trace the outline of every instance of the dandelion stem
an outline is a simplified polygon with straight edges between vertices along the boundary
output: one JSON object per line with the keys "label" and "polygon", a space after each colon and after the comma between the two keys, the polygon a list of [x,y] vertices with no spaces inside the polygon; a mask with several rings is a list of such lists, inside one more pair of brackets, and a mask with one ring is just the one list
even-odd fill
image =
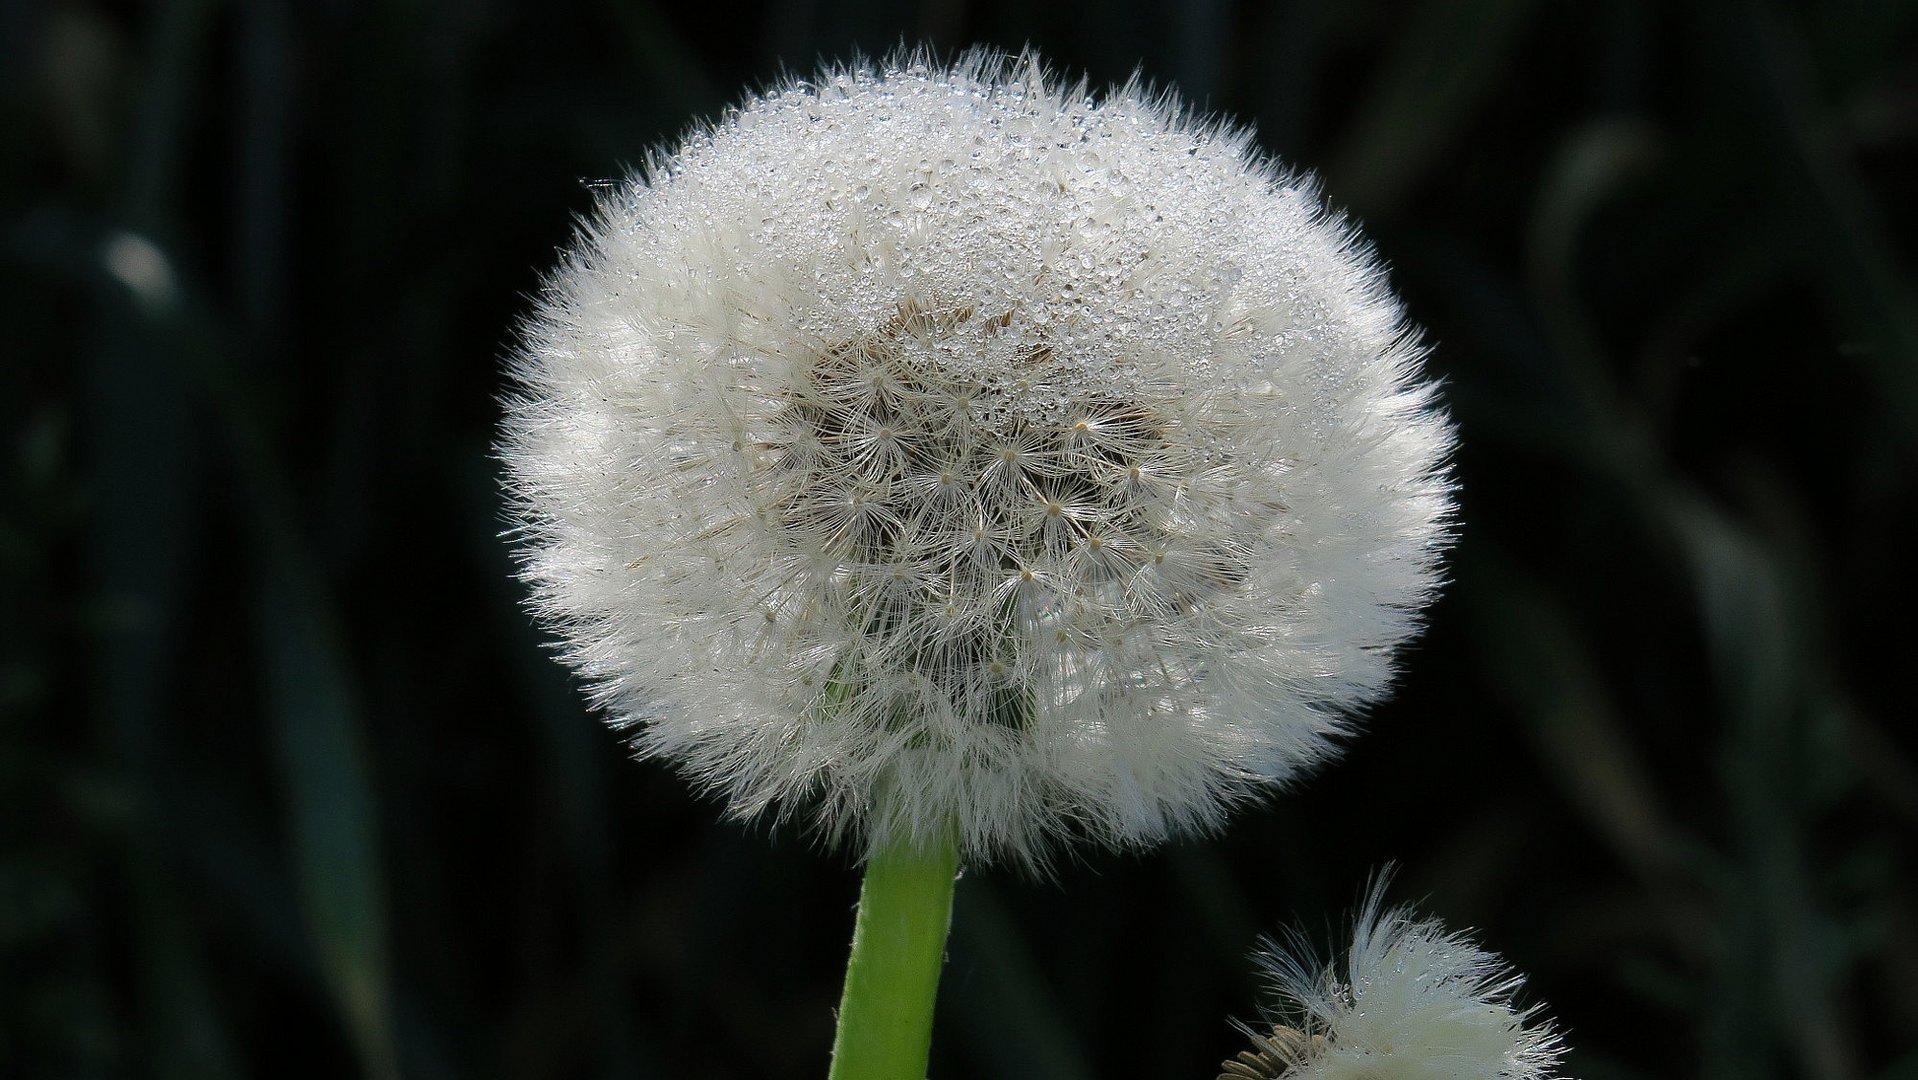
{"label": "dandelion stem", "polygon": [[905,839],[876,853],[867,864],[857,913],[829,1080],[919,1080],[926,1076],[934,1006],[948,931],[958,859],[955,837],[926,848]]}

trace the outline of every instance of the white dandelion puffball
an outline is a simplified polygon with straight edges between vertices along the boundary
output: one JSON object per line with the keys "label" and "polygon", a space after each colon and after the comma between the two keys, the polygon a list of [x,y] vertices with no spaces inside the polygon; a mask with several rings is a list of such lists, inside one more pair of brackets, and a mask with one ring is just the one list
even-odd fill
{"label": "white dandelion puffball", "polygon": [[1511,999],[1524,980],[1497,956],[1478,947],[1470,938],[1403,908],[1380,912],[1384,880],[1379,881],[1360,912],[1344,967],[1317,968],[1299,953],[1266,941],[1258,957],[1276,993],[1279,1021],[1268,1034],[1253,1033],[1254,1049],[1227,1063],[1220,1080],[1542,1080],[1554,1076],[1563,1051],[1559,1035],[1531,1009],[1518,1009]]}
{"label": "white dandelion puffball", "polygon": [[1098,101],[1048,82],[1035,60],[973,54],[949,67],[906,56],[892,66],[842,69],[760,94],[605,194],[526,325],[501,444],[532,603],[574,667],[642,754],[670,759],[741,817],[792,818],[861,850],[957,837],[967,857],[1039,860],[1065,836],[1126,848],[1217,825],[1228,808],[1329,755],[1351,712],[1379,698],[1435,584],[1452,502],[1443,463],[1453,434],[1418,374],[1421,355],[1375,260],[1307,185],[1255,154],[1249,133],[1189,118],[1174,101],[1125,87]]}

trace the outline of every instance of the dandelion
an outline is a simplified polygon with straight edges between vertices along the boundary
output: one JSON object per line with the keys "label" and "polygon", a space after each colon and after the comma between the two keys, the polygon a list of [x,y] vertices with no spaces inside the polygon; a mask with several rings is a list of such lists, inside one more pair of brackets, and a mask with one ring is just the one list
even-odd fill
{"label": "dandelion", "polygon": [[1343,969],[1317,966],[1299,948],[1289,950],[1267,940],[1257,958],[1269,977],[1277,1006],[1275,1022],[1265,1034],[1246,1027],[1253,1048],[1226,1062],[1218,1080],[1540,1080],[1553,1076],[1563,1050],[1559,1035],[1532,1010],[1515,1007],[1512,997],[1524,981],[1495,954],[1482,950],[1467,936],[1403,908],[1380,911],[1386,881],[1382,875],[1360,910]]}
{"label": "dandelion", "polygon": [[1035,58],[974,53],[948,67],[909,55],[886,67],[849,66],[760,94],[605,194],[526,325],[501,444],[533,604],[600,705],[643,754],[670,760],[741,818],[793,819],[879,863],[889,852],[1039,865],[1065,841],[1133,848],[1216,827],[1231,808],[1327,758],[1353,713],[1379,697],[1436,584],[1451,500],[1443,467],[1452,432],[1417,373],[1421,352],[1374,259],[1306,182],[1256,155],[1249,133],[1189,116],[1175,100],[1129,85],[1101,99],[1047,80]]}
{"label": "dandelion", "polygon": [[793,815],[868,851],[956,832],[968,856],[1038,859],[1062,836],[1132,847],[1216,825],[1233,804],[1325,758],[1351,711],[1377,699],[1435,584],[1450,498],[1441,466],[1452,432],[1416,375],[1420,355],[1376,263],[1308,185],[1253,155],[1249,133],[1189,119],[1174,102],[1127,86],[1099,102],[1046,82],[1029,57],[1006,65],[977,53],[953,67],[851,68],[763,94],[606,196],[527,325],[502,445],[536,607],[602,705],[645,755],[672,759],[740,816]]}

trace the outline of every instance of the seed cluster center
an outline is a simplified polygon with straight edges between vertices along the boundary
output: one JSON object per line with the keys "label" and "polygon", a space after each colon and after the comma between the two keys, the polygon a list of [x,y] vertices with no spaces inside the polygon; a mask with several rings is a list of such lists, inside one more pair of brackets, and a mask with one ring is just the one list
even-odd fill
{"label": "seed cluster center", "polygon": [[910,665],[950,692],[961,706],[992,683],[1029,685],[1049,657],[1122,647],[1126,635],[1157,619],[1188,614],[1244,577],[1243,551],[1209,531],[1203,543],[1190,536],[1210,498],[1193,484],[1208,464],[1159,409],[1141,402],[1077,394],[1058,423],[1035,423],[1004,400],[1044,390],[1060,360],[1044,342],[1023,346],[1014,378],[989,386],[941,362],[936,344],[962,331],[999,332],[1013,323],[1012,315],[982,316],[971,308],[937,309],[907,300],[876,335],[823,353],[802,369],[758,436],[752,486],[760,513],[812,561],[813,586],[872,644],[860,661]]}

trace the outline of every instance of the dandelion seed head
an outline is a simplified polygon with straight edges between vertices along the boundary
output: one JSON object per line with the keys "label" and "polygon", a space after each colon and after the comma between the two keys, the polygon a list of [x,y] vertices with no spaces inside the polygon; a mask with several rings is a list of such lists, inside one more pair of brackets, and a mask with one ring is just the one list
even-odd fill
{"label": "dandelion seed head", "polygon": [[1327,757],[1355,711],[1378,699],[1436,584],[1451,503],[1443,464],[1452,433],[1417,374],[1421,352],[1372,257],[1307,184],[1254,154],[1248,132],[1190,118],[1174,100],[1129,85],[1099,99],[1047,79],[1034,58],[973,54],[948,67],[907,55],[888,65],[846,67],[760,94],[605,196],[526,325],[501,445],[535,608],[604,707],[644,753],[673,760],[741,816],[791,817],[866,848],[957,831],[968,856],[1037,862],[1067,836],[1122,848],[1216,827],[1230,808]]}
{"label": "dandelion seed head", "polygon": [[1544,1080],[1555,1075],[1563,1050],[1561,1038],[1535,1009],[1521,1008],[1512,1000],[1524,981],[1500,957],[1479,947],[1471,938],[1404,908],[1381,909],[1385,878],[1380,877],[1356,919],[1352,942],[1340,966],[1318,966],[1295,941],[1290,949],[1268,940],[1257,955],[1273,990],[1275,1022],[1269,1034],[1249,1030],[1254,1048],[1227,1063],[1226,1077],[1282,1077],[1286,1080]]}

